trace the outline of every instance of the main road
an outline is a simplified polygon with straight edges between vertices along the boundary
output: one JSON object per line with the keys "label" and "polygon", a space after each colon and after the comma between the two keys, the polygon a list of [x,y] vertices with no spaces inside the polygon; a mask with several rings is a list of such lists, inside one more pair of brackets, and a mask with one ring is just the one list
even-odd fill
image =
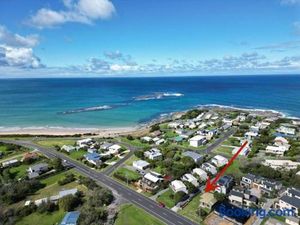
{"label": "main road", "polygon": [[[167,224],[172,225],[196,225],[197,223],[193,222],[186,218],[166,208],[160,208],[156,202],[141,194],[119,183],[111,178],[105,174],[97,171],[79,162],[69,158],[69,157],[51,148],[42,147],[29,141],[2,140],[2,142],[11,143],[29,148],[33,148],[41,152],[50,158],[60,158],[75,168],[80,173],[91,178],[105,186],[132,203],[142,208],[146,211],[159,219]],[[141,220],[141,225],[143,222]]]}

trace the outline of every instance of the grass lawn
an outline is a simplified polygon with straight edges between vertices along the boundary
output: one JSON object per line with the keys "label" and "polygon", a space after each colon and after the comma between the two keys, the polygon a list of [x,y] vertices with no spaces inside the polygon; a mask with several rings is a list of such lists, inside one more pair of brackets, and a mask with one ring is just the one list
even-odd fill
{"label": "grass lawn", "polygon": [[118,172],[121,176],[126,177],[131,180],[138,180],[140,177],[139,173],[136,172],[128,169],[126,168],[120,168],[115,172]]}
{"label": "grass lawn", "polygon": [[129,144],[133,146],[144,148],[145,147],[149,147],[151,146],[147,143],[142,143],[139,139],[129,140],[126,138],[121,138],[121,141]]}
{"label": "grass lawn", "polygon": [[231,174],[235,176],[236,177],[240,177],[244,174],[239,170],[241,169],[239,169],[241,162],[238,157],[237,159],[233,161],[233,162],[227,170],[226,170],[225,174]]}
{"label": "grass lawn", "polygon": [[29,167],[29,165],[22,164],[20,165],[19,166],[10,168],[9,172],[10,171],[13,174],[14,178],[18,179],[26,176],[27,174],[27,170]]}
{"label": "grass lawn", "polygon": [[221,153],[225,154],[229,156],[232,156],[232,152],[233,148],[231,147],[223,146],[219,146],[218,148],[213,151],[216,153]]}
{"label": "grass lawn", "polygon": [[166,224],[162,222],[158,219],[147,213],[146,211],[131,204],[125,204],[120,207],[120,209],[117,218],[114,224],[115,225],[139,225],[143,224],[144,225],[162,225]]}
{"label": "grass lawn", "polygon": [[179,135],[172,130],[166,130],[164,135],[166,139],[167,138],[172,138],[177,136]]}
{"label": "grass lawn", "polygon": [[67,154],[69,157],[76,160],[82,157],[86,154],[87,154],[87,151],[83,150],[77,150],[79,151],[74,151],[69,154]]}
{"label": "grass lawn", "polygon": [[169,187],[169,190],[165,192],[157,198],[157,201],[160,202],[164,203],[168,208],[173,208],[171,207],[175,206],[175,201],[169,196],[174,193],[173,192]]}
{"label": "grass lawn", "polygon": [[180,214],[192,220],[197,223],[200,223],[202,221],[201,216],[200,218],[197,214],[198,207],[199,209],[200,194],[199,194],[193,198],[192,201],[190,201],[186,207],[179,211],[179,215]]}
{"label": "grass lawn", "polygon": [[36,141],[35,143],[43,146],[50,147],[55,147],[53,146],[57,145],[61,147],[64,145],[73,145],[75,144],[75,140],[66,139],[58,138],[56,139],[51,139]]}
{"label": "grass lawn", "polygon": [[31,225],[35,224],[42,225],[52,225],[60,223],[63,218],[65,214],[66,213],[62,210],[59,210],[52,213],[43,213],[41,214],[37,212],[31,214],[27,216],[22,218],[21,220],[16,223],[16,225]]}
{"label": "grass lawn", "polygon": [[134,155],[133,154],[130,158],[125,161],[125,164],[129,166],[132,166],[132,164],[134,161],[141,160],[139,158]]}

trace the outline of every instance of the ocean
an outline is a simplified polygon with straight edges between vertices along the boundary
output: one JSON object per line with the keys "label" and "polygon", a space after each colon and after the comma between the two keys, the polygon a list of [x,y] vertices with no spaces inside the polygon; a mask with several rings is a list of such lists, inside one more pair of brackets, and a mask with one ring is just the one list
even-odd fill
{"label": "ocean", "polygon": [[189,109],[201,105],[213,104],[252,109],[254,108],[275,110],[294,117],[300,117],[300,76],[292,75],[279,75],[257,76],[205,76],[193,77],[117,78],[105,78],[31,79],[0,79],[0,127],[64,127],[87,128],[122,127],[135,126],[149,121],[163,114]]}

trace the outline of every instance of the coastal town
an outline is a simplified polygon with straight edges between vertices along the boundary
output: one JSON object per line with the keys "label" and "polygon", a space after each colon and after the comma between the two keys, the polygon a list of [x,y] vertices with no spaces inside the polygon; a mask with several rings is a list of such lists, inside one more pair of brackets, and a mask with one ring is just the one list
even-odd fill
{"label": "coastal town", "polygon": [[[0,136],[0,184],[0,224],[45,224],[73,224],[126,224],[137,224],[138,219],[146,224],[197,224],[214,225],[218,224],[239,225],[245,224],[294,225],[299,224],[300,218],[300,120],[284,117],[279,113],[271,111],[251,110],[216,107],[203,107],[179,113],[174,113],[150,124],[137,131],[104,136],[92,133],[67,136],[6,135]],[[216,180],[216,190],[206,191],[207,180],[217,178],[220,173],[220,178]],[[230,160],[236,154],[235,160]]]}

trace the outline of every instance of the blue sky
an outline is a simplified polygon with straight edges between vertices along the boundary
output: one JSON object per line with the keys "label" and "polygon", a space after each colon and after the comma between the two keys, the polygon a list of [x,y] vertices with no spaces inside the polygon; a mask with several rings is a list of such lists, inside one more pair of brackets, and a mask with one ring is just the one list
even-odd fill
{"label": "blue sky", "polygon": [[265,74],[300,73],[300,0],[149,0],[145,1],[137,0],[48,0],[43,1],[29,0],[5,0],[0,2],[0,77],[45,77],[68,76],[114,76],[195,75],[234,74]]}

